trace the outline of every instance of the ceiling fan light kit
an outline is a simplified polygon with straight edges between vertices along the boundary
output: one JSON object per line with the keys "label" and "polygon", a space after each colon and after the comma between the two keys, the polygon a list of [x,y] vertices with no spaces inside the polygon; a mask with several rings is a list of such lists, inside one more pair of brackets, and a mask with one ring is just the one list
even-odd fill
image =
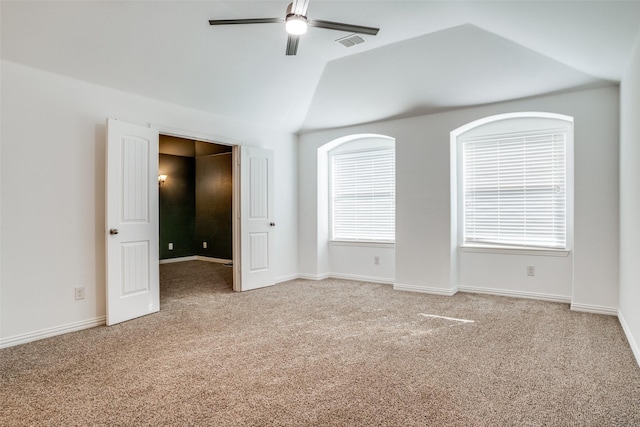
{"label": "ceiling fan light kit", "polygon": [[320,20],[308,20],[306,14],[309,0],[295,0],[286,8],[285,18],[264,18],[242,19],[209,20],[210,25],[254,24],[269,23],[280,23],[285,22],[285,27],[288,37],[286,51],[286,55],[296,55],[299,42],[299,36],[305,34],[309,26],[326,29],[360,34],[375,35],[379,32],[379,28],[349,24]]}
{"label": "ceiling fan light kit", "polygon": [[301,35],[306,33],[308,25],[307,26],[307,21],[306,17],[302,16],[296,15],[291,14],[286,17],[286,30],[288,34],[295,35]]}

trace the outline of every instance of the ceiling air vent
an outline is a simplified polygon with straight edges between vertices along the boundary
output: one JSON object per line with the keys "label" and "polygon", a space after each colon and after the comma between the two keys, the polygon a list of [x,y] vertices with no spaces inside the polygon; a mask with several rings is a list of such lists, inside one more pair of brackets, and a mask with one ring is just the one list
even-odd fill
{"label": "ceiling air vent", "polygon": [[346,47],[351,47],[355,45],[363,43],[365,40],[357,34],[353,34],[348,36],[335,40],[340,43]]}

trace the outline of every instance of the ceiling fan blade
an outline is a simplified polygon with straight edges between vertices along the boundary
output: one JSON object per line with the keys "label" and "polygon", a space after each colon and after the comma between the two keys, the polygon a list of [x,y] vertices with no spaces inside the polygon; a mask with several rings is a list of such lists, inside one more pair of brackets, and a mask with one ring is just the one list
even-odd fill
{"label": "ceiling fan blade", "polygon": [[291,13],[296,14],[294,15],[306,16],[306,14],[309,4],[309,0],[293,0],[291,9]]}
{"label": "ceiling fan blade", "polygon": [[308,25],[310,26],[327,29],[370,35],[375,35],[379,32],[379,28],[362,26],[342,23],[320,20],[308,20]]}
{"label": "ceiling fan blade", "polygon": [[298,47],[300,37],[296,35],[288,35],[286,51],[286,55],[288,56],[292,55],[296,55]]}
{"label": "ceiling fan blade", "polygon": [[285,22],[285,18],[257,18],[253,19],[236,19],[214,20],[209,20],[209,25],[221,25],[242,24],[250,24],[273,23],[280,23]]}

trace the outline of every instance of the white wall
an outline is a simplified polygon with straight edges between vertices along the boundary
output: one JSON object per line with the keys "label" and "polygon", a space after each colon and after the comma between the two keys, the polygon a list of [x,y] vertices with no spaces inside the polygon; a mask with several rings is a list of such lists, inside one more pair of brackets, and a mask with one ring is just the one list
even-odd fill
{"label": "white wall", "polygon": [[621,136],[620,159],[620,309],[619,316],[637,360],[640,365],[640,119],[640,34],[639,34],[628,65],[621,84]]}
{"label": "white wall", "polygon": [[[3,248],[11,248],[2,252],[0,344],[14,342],[17,338],[36,337],[44,333],[85,326],[99,321],[105,314],[105,125],[107,117],[185,131],[226,141],[240,141],[244,144],[273,149],[276,153],[276,193],[275,220],[278,225],[276,244],[276,276],[281,279],[297,275],[297,226],[296,149],[295,136],[253,127],[249,124],[229,121],[217,116],[71,79],[2,60],[2,183],[2,208],[1,243]],[[86,287],[85,300],[75,302],[73,288],[79,286]]]}
{"label": "white wall", "polygon": [[[300,206],[299,229],[300,269],[303,274],[322,276],[329,272],[327,263],[317,262],[326,256],[319,242],[317,217],[316,152],[323,143],[351,134],[370,133],[387,135],[396,139],[396,248],[395,282],[397,288],[446,294],[454,294],[459,283],[455,251],[451,251],[450,196],[450,132],[467,123],[487,116],[518,111],[540,111],[564,114],[575,118],[575,207],[573,266],[573,284],[570,269],[558,259],[534,262],[543,267],[533,281],[520,266],[531,261],[512,255],[494,255],[490,261],[495,268],[491,276],[472,276],[475,262],[460,272],[460,276],[489,288],[502,288],[505,292],[522,293],[548,293],[570,299],[576,309],[604,312],[616,312],[618,302],[618,87],[601,88],[495,104],[412,118],[393,120],[305,134],[299,137],[299,200]],[[353,269],[362,268],[354,264]]]}
{"label": "white wall", "polygon": [[[373,281],[393,284],[395,276],[395,248],[382,245],[368,244],[358,244],[352,245],[340,243],[328,243],[329,259],[329,271],[328,276],[340,278],[359,280]],[[379,264],[374,264],[374,257],[378,258]]]}
{"label": "white wall", "polygon": [[[544,256],[515,254],[511,255],[488,253],[479,253],[460,251],[459,256],[459,278],[458,285],[461,290],[473,292],[488,292],[508,296],[520,296],[562,302],[570,302],[572,294],[573,267],[572,256]],[[527,266],[533,266],[535,270],[535,276],[527,276]]]}

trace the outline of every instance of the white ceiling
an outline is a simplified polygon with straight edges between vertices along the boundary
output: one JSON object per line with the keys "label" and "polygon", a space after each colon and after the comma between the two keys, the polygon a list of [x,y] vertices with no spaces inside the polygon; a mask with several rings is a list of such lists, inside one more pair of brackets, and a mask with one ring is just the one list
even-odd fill
{"label": "white ceiling", "polygon": [[347,33],[314,28],[302,37],[297,56],[285,57],[286,35],[283,24],[268,24],[210,27],[207,20],[284,16],[288,1],[42,1],[1,1],[2,58],[79,79],[261,125],[292,132],[354,124],[535,95],[620,80],[629,53],[640,28],[640,0],[622,1],[340,1],[310,0],[309,18],[381,27],[378,36],[363,36],[367,42],[347,49],[334,41]]}

